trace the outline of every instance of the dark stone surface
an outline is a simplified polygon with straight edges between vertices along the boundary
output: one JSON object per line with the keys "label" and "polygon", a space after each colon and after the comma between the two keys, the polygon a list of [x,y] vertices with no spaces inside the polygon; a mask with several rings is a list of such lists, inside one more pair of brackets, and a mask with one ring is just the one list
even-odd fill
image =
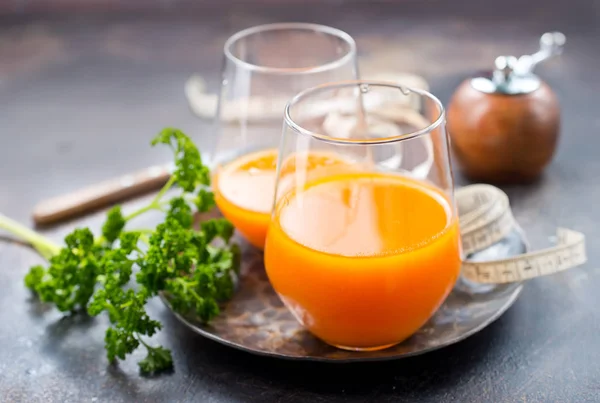
{"label": "dark stone surface", "polygon": [[[40,261],[32,251],[15,243],[0,242],[0,402],[143,402],[176,401],[321,402],[344,401],[577,402],[600,401],[600,288],[598,211],[600,166],[600,117],[598,109],[600,50],[600,7],[598,1],[541,2],[507,1],[493,4],[471,0],[460,3],[443,1],[399,2],[383,5],[343,3],[325,8],[239,5],[216,9],[124,16],[96,15],[2,18],[0,26],[0,211],[27,223],[35,202],[94,182],[163,161],[168,155],[143,145],[164,125],[180,126],[204,145],[210,135],[205,124],[190,113],[183,94],[183,82],[196,71],[216,82],[221,47],[227,35],[254,24],[284,20],[311,21],[337,26],[356,36],[363,58],[378,58],[380,68],[414,72],[426,76],[434,92],[446,103],[453,89],[474,70],[489,67],[497,54],[520,54],[536,49],[538,35],[547,30],[560,29],[569,37],[564,56],[538,70],[558,94],[563,110],[562,135],[556,158],[538,184],[507,188],[515,214],[535,247],[546,246],[557,225],[585,232],[590,260],[584,267],[528,283],[518,301],[503,317],[482,332],[454,346],[419,357],[394,362],[334,365],[289,362],[254,356],[216,344],[187,330],[157,301],[152,301],[152,314],[164,322],[166,329],[155,340],[174,349],[175,372],[154,379],[139,376],[136,364],[139,353],[117,366],[107,366],[103,349],[104,319],[86,320],[61,315],[32,301],[21,280],[30,265]],[[77,223],[98,226],[98,214],[45,231],[57,240]]]}

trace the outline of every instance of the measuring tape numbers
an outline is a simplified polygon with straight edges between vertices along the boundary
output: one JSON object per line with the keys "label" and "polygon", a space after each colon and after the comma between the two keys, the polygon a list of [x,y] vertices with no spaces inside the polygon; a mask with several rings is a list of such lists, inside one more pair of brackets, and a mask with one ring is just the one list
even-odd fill
{"label": "measuring tape numbers", "polygon": [[[559,227],[557,231],[557,246],[503,259],[478,262],[462,261],[462,275],[469,280],[480,283],[499,284],[518,282],[563,271],[584,264],[587,260],[584,235],[579,232]],[[490,185],[478,184],[464,187],[457,190],[455,195],[459,213],[463,251],[467,255],[487,248],[506,237],[509,233],[518,227],[510,209],[508,197],[502,190]]]}

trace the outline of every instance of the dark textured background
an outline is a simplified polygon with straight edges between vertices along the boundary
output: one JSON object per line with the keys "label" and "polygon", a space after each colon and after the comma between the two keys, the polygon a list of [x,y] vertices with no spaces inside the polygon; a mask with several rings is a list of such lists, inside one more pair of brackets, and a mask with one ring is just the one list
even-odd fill
{"label": "dark textured background", "polygon": [[[565,55],[538,70],[558,94],[563,110],[562,136],[557,156],[542,180],[533,185],[507,188],[516,217],[525,228],[535,248],[545,246],[559,224],[586,233],[590,263],[579,269],[529,282],[517,303],[499,320],[479,334],[444,350],[397,362],[339,366],[288,362],[256,357],[215,344],[187,331],[155,300],[151,312],[167,326],[156,339],[175,350],[175,372],[155,379],[139,377],[135,363],[138,354],[116,367],[106,365],[103,348],[104,319],[64,318],[31,300],[21,281],[30,264],[40,261],[32,251],[14,243],[0,242],[0,401],[49,402],[240,401],[273,402],[392,401],[587,402],[600,401],[600,289],[598,209],[600,198],[600,115],[597,111],[600,91],[600,2],[583,0],[563,2],[401,1],[381,3],[330,1],[322,5],[252,5],[222,1],[204,9],[198,2],[148,1],[149,11],[134,11],[142,2],[104,1],[74,1],[0,0],[0,211],[27,223],[35,202],[107,178],[167,160],[168,154],[143,146],[162,126],[175,124],[191,134],[202,146],[210,135],[205,124],[190,113],[183,94],[183,83],[193,73],[203,74],[215,85],[223,40],[237,30],[260,23],[280,21],[310,21],[336,26],[356,36],[363,62],[368,68],[415,72],[427,78],[434,92],[446,103],[455,87],[474,70],[489,67],[497,54],[520,54],[535,50],[541,32],[561,29],[568,37]],[[45,231],[57,240],[76,224],[99,225],[98,214]]]}

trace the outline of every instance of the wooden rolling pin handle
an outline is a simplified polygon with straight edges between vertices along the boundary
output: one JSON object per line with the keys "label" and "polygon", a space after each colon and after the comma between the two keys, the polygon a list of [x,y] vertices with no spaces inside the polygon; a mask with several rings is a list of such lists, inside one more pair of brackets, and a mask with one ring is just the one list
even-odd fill
{"label": "wooden rolling pin handle", "polygon": [[41,202],[34,208],[33,219],[36,225],[47,225],[78,216],[109,205],[158,189],[168,181],[171,172],[168,166],[154,166],[141,171],[115,178],[63,195]]}

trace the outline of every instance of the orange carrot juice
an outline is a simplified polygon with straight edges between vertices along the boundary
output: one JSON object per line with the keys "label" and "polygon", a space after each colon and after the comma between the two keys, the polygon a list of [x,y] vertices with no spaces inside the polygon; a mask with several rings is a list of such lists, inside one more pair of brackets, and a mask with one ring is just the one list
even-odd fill
{"label": "orange carrot juice", "polygon": [[[213,181],[213,187],[216,203],[221,212],[251,244],[258,248],[263,249],[274,198],[276,177],[277,149],[268,149],[247,154],[232,161],[218,169]],[[280,186],[290,178],[295,171],[295,164],[301,164],[312,175],[316,174],[323,170],[339,165],[343,162],[340,158],[328,153],[315,151],[308,153],[293,154],[283,162],[280,177]]]}
{"label": "orange carrot juice", "polygon": [[265,264],[271,284],[300,322],[315,335],[328,343],[342,348],[372,350],[391,346],[409,337],[430,318],[450,292],[458,276],[461,263],[458,220],[453,216],[447,197],[426,183],[397,175],[376,173],[349,173],[317,179],[299,190],[295,189],[287,193],[277,202],[265,244]]}

